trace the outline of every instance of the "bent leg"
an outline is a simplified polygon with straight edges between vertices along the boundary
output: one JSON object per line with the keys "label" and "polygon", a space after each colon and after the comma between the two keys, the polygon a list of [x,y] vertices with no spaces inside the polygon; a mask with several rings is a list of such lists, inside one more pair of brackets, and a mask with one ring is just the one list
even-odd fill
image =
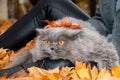
{"label": "bent leg", "polygon": [[62,18],[68,16],[74,17],[79,19],[86,20],[90,17],[84,12],[75,4],[70,0],[55,0],[57,1],[53,0],[47,0],[48,2],[47,7],[46,5],[47,9],[48,12],[47,13],[47,18],[50,20],[54,20]]}
{"label": "bent leg", "polygon": [[71,0],[41,0],[34,8],[25,15],[12,26],[3,34],[0,37],[0,47],[7,48],[11,49],[16,50],[20,48],[25,45],[25,44],[36,36],[35,29],[35,28],[39,27],[40,28],[44,27],[46,24],[41,21],[45,19],[52,20],[56,20],[66,16],[70,16],[78,18],[85,20],[87,20],[89,17],[82,11],[73,3],[72,2]]}

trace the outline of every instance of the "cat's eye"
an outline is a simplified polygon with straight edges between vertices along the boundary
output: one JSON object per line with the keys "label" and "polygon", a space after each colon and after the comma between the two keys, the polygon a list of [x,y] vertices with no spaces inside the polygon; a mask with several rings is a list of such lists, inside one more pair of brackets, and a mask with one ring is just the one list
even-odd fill
{"label": "cat's eye", "polygon": [[61,40],[59,41],[58,42],[59,45],[64,45],[64,40]]}
{"label": "cat's eye", "polygon": [[46,45],[50,45],[52,43],[48,40],[46,40],[45,43]]}

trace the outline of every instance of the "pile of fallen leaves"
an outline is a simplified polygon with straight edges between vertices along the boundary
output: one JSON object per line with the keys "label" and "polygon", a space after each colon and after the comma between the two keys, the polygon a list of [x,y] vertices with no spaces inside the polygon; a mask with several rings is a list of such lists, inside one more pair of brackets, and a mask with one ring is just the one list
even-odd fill
{"label": "pile of fallen leaves", "polygon": [[[50,70],[46,70],[41,68],[35,67],[34,66],[30,68],[27,69],[29,73],[27,73],[23,70],[20,71],[14,74],[8,78],[7,79],[7,74],[6,74],[1,77],[0,76],[0,80],[120,80],[120,66],[115,66],[110,69],[112,70],[108,70],[104,68],[100,70],[97,70],[99,69],[95,67],[95,66],[91,68],[90,64],[88,65],[87,65],[84,63],[80,62],[76,62],[76,63],[75,67],[62,67],[62,69],[57,68]],[[4,69],[5,66],[9,65],[10,61],[18,54],[19,54],[19,52],[23,50],[32,48],[34,46],[32,46],[35,42],[35,40],[32,40],[32,41],[28,43],[26,47],[16,52],[15,52],[11,50],[0,48],[0,68],[3,69]]]}
{"label": "pile of fallen leaves", "polygon": [[5,69],[5,67],[9,65],[10,61],[11,63],[13,59],[14,61],[14,58],[22,52],[22,51],[27,50],[32,48],[35,43],[36,39],[31,40],[24,48],[21,48],[21,49],[14,52],[13,50],[6,49],[0,48],[0,70]]}
{"label": "pile of fallen leaves", "polygon": [[4,69],[4,67],[6,67],[10,62],[10,58],[11,60],[13,53],[14,55],[14,51],[6,49],[0,48],[0,70]]}
{"label": "pile of fallen leaves", "polygon": [[22,74],[15,76],[15,75],[9,78],[8,79],[6,75],[5,75],[0,78],[0,80],[120,80],[120,66],[115,66],[110,70],[108,70],[104,68],[99,71],[98,70],[96,67],[91,68],[91,66],[81,62],[76,62],[76,66],[74,67],[64,67],[60,70],[61,69],[57,68],[50,70],[45,70],[40,68],[34,67],[28,68],[29,73],[27,74],[26,74],[23,72]]}

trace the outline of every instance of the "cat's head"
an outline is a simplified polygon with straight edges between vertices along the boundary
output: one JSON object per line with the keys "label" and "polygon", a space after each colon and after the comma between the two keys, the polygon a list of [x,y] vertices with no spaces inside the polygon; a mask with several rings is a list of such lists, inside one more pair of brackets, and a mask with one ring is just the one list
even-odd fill
{"label": "cat's head", "polygon": [[50,28],[46,29],[36,29],[37,31],[37,36],[38,34],[37,39],[39,46],[40,50],[42,50],[43,54],[48,55],[50,58],[55,59],[59,58],[63,58],[69,55],[71,55],[71,52],[73,48],[73,44],[75,40],[76,41],[78,39],[78,35],[82,33],[83,32],[79,29],[75,29],[61,28]]}

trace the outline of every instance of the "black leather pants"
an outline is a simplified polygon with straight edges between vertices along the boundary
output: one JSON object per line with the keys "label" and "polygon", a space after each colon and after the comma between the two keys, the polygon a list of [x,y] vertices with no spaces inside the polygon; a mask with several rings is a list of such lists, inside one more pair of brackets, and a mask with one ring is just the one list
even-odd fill
{"label": "black leather pants", "polygon": [[79,8],[73,3],[72,2],[71,0],[40,0],[40,2],[30,11],[19,20],[10,28],[2,35],[0,37],[0,47],[16,50],[20,48],[25,45],[25,44],[36,36],[35,29],[36,28],[43,28],[46,24],[41,21],[45,19],[52,20],[56,20],[62,18],[66,16],[70,16],[85,20],[86,20],[90,17],[87,15]]}

